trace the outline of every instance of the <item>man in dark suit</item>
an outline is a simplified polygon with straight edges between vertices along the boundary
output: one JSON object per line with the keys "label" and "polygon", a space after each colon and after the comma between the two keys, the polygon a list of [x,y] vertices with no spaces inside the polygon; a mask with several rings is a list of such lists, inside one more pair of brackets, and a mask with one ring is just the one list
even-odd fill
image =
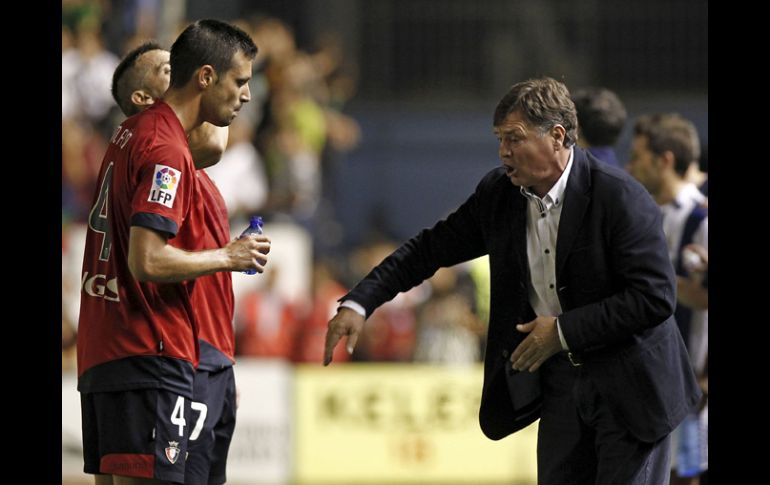
{"label": "man in dark suit", "polygon": [[330,362],[333,349],[343,336],[347,336],[347,351],[352,352],[366,319],[378,306],[430,277],[437,269],[489,254],[491,277],[491,300],[480,414],[481,429],[490,439],[498,440],[540,419],[538,439],[539,484],[668,484],[670,433],[701,397],[673,316],[676,295],[674,274],[667,252],[659,210],[645,189],[624,172],[603,163],[576,146],[578,117],[566,86],[550,78],[527,80],[513,86],[497,105],[493,120],[503,166],[488,173],[463,205],[432,228],[423,230],[379,264],[345,297],[326,334],[325,365]]}

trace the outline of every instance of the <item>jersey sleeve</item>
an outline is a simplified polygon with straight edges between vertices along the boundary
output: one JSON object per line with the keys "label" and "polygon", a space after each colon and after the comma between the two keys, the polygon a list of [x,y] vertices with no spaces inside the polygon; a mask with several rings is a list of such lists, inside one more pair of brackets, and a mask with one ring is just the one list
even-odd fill
{"label": "jersey sleeve", "polygon": [[173,239],[189,211],[196,181],[191,159],[184,148],[175,145],[165,144],[152,147],[145,152],[137,166],[137,189],[133,195],[131,225],[144,227],[168,234]]}

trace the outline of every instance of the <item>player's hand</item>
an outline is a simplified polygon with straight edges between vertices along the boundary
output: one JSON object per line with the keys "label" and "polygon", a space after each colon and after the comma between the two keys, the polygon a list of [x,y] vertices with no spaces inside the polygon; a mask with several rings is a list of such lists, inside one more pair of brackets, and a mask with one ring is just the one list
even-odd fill
{"label": "player's hand", "polygon": [[332,357],[335,347],[343,336],[347,336],[347,353],[352,354],[364,324],[365,318],[350,308],[340,307],[338,312],[329,322],[325,341],[324,366],[326,366],[332,361]]}
{"label": "player's hand", "polygon": [[225,248],[230,261],[230,271],[236,271],[255,270],[259,273],[263,273],[268,260],[267,255],[270,252],[271,242],[268,236],[262,235],[250,235],[232,240]]}
{"label": "player's hand", "polygon": [[517,330],[524,332],[529,334],[517,347],[511,356],[512,367],[517,370],[528,370],[532,372],[536,371],[545,361],[553,355],[562,350],[557,328],[556,323],[556,318],[552,316],[538,316],[536,319],[525,324],[520,324],[516,326]]}

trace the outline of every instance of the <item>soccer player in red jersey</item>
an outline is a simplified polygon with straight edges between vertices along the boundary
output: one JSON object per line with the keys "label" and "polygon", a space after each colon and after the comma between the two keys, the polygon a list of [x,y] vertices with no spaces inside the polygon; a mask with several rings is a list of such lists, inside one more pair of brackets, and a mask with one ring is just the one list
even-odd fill
{"label": "soccer player in red jersey", "polygon": [[139,115],[129,118],[115,131],[105,155],[89,223],[84,261],[78,341],[78,368],[83,417],[85,472],[97,474],[96,484],[112,483],[113,475],[120,476],[121,483],[158,483],[152,480],[184,482],[188,441],[199,429],[204,411],[193,406],[193,373],[200,356],[197,339],[202,313],[196,310],[192,296],[199,277],[223,271],[254,269],[262,273],[270,243],[266,237],[248,237],[211,249],[206,237],[207,204],[187,144],[187,135],[204,121],[227,127],[250,96],[248,84],[256,48],[245,32],[222,22],[204,19],[189,26],[175,42],[171,52],[171,86],[163,99]]}
{"label": "soccer player in red jersey", "polygon": [[[233,305],[232,279],[230,272],[220,272],[197,278],[191,294],[193,309],[199,317],[200,360],[196,371],[192,407],[195,424],[189,438],[185,472],[185,485],[217,485],[226,482],[226,461],[235,424],[236,402],[236,388],[232,366],[234,362]],[[170,83],[169,52],[153,42],[146,42],[128,53],[118,66],[113,77],[112,95],[125,115],[132,116],[147,108],[163,96]],[[191,132],[188,138],[199,184],[206,230],[199,239],[202,249],[217,248],[227,244],[230,232],[226,206],[218,189],[203,169],[220,161],[227,143],[228,127],[218,127],[206,122]]]}

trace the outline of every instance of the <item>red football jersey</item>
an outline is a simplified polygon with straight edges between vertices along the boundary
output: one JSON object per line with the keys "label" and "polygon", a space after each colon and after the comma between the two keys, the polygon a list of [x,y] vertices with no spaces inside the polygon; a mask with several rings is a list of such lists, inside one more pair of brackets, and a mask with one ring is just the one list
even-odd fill
{"label": "red football jersey", "polygon": [[89,219],[81,283],[81,302],[77,342],[79,389],[85,392],[151,387],[164,387],[187,395],[191,393],[192,371],[198,360],[198,327],[190,296],[190,282],[174,283],[137,282],[129,270],[127,260],[130,227],[136,225],[166,233],[179,244],[190,243],[201,229],[200,211],[193,210],[198,183],[183,127],[171,108],[163,101],[139,114],[129,118],[115,130],[103,159],[98,185]]}
{"label": "red football jersey", "polygon": [[[199,324],[200,354],[199,369],[213,371],[232,365],[234,361],[234,335],[233,326],[234,298],[232,288],[232,276],[230,272],[218,272],[213,274],[199,277],[190,283],[193,309]],[[193,210],[203,223],[196,226],[190,242],[178,237],[170,244],[190,250],[201,250],[221,248],[230,241],[230,229],[226,205],[217,187],[204,170],[198,170],[196,174],[198,191],[193,201]]]}

